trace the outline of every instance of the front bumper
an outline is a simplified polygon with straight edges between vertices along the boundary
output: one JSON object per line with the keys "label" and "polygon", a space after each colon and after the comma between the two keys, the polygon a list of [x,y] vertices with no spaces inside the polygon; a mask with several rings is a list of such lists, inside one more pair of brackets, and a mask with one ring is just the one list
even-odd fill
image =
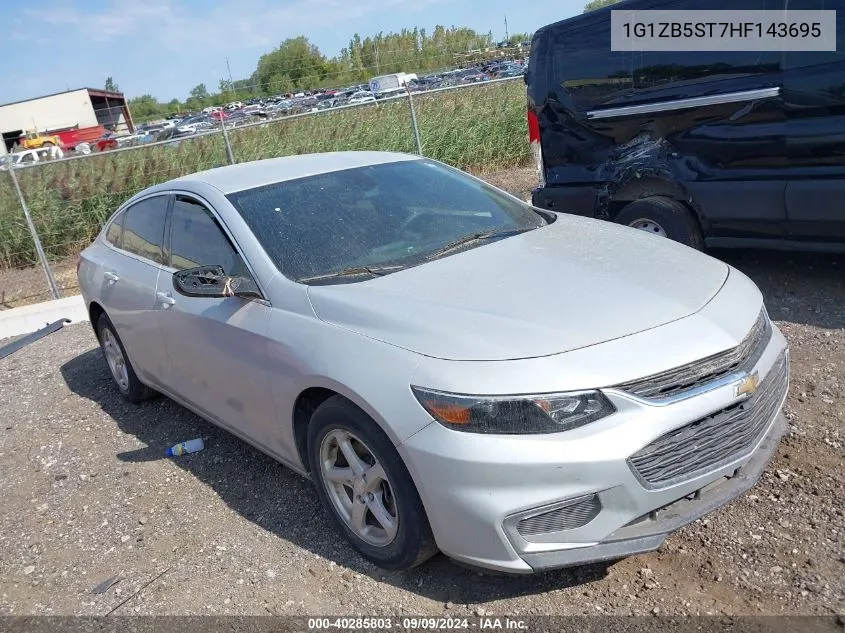
{"label": "front bumper", "polygon": [[740,468],[730,475],[725,476],[669,505],[654,511],[640,520],[619,529],[595,545],[581,548],[531,554],[523,554],[522,559],[535,571],[540,571],[614,559],[658,549],[669,534],[728,503],[755,485],[773,456],[787,427],[783,414],[779,413],[766,435],[751,458]]}
{"label": "front bumper", "polygon": [[[433,422],[398,447],[422,497],[438,546],[446,555],[471,565],[512,573],[525,573],[614,559],[658,548],[670,532],[725,504],[754,485],[772,457],[785,428],[781,409],[786,387],[782,385],[775,411],[756,443],[739,458],[690,479],[658,489],[646,489],[632,470],[627,458],[666,433],[689,424],[735,403],[734,385],[726,385],[670,405],[652,405],[618,393],[606,392],[617,407],[617,413],[580,429],[553,435],[486,436],[453,431]],[[571,499],[598,497],[601,510],[585,524],[551,532],[522,535],[514,527],[516,518]],[[774,328],[772,339],[755,367],[764,381],[786,348],[784,337]]]}

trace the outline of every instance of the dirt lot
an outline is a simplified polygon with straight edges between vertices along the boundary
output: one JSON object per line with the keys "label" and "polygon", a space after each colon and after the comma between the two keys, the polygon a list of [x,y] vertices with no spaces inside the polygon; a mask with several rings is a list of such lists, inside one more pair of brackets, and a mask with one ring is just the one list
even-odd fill
{"label": "dirt lot", "polygon": [[[845,257],[747,253],[716,253],[751,276],[763,288],[771,314],[791,342],[792,380],[786,409],[792,426],[771,466],[751,493],[671,537],[661,551],[619,562],[528,577],[481,576],[440,556],[410,573],[387,573],[358,558],[332,528],[307,481],[163,397],[136,407],[119,399],[87,324],[73,325],[0,362],[0,613],[5,614],[206,614],[571,614],[830,614],[845,611]],[[177,459],[164,458],[164,449],[175,442],[199,436],[208,438],[205,451]],[[93,587],[112,577],[120,580],[103,594],[92,594]]]}

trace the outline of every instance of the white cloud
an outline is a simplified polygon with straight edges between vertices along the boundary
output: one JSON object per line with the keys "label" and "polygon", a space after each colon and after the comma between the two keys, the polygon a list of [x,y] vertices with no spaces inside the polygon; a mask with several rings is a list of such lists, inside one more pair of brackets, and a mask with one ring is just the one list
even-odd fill
{"label": "white cloud", "polygon": [[[315,31],[343,27],[348,22],[397,7],[412,8],[403,0],[294,0],[283,3],[276,0],[221,0],[202,10],[188,10],[176,0],[111,0],[110,5],[98,12],[87,12],[68,4],[67,0],[61,0],[46,10],[25,9],[23,13],[29,18],[77,32],[79,37],[102,42],[112,42],[128,37],[142,35],[158,48],[187,53],[210,51],[228,51],[247,48],[266,49],[279,43],[286,37]],[[419,0],[411,6],[418,11],[424,6],[450,0]]]}

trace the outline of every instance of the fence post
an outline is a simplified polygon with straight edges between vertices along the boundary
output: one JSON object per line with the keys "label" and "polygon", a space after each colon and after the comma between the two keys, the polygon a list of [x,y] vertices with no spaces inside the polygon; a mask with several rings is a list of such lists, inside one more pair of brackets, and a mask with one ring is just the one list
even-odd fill
{"label": "fence post", "polygon": [[236,163],[225,124],[222,111],[220,121],[226,147],[226,151],[229,164],[232,165]]}
{"label": "fence post", "polygon": [[405,86],[408,98],[410,112],[415,140],[418,154],[423,157],[423,152],[417,120],[411,92],[409,87],[406,82]]}
{"label": "fence post", "polygon": [[25,216],[26,222],[29,230],[39,259],[43,267],[47,280],[52,298],[57,300],[61,297],[56,280],[50,267],[32,219],[26,202],[15,173],[15,168],[11,161],[8,162],[8,170]]}

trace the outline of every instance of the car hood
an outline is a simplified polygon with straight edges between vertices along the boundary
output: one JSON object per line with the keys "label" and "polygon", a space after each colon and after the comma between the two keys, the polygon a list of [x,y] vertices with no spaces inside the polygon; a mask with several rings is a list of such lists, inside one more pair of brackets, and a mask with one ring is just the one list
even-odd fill
{"label": "car hood", "polygon": [[547,226],[382,277],[355,283],[308,287],[308,294],[317,317],[328,323],[426,356],[455,360],[501,360],[540,357],[578,349],[644,331],[685,317],[700,310],[721,289],[729,273],[728,265],[677,243],[614,224],[561,214],[555,222]]}

